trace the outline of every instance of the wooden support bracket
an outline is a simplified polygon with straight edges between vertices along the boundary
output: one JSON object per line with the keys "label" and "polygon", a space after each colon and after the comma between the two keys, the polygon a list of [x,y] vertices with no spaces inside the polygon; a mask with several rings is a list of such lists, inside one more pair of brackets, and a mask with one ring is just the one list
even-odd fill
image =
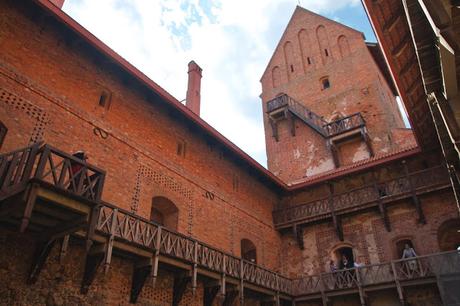
{"label": "wooden support bracket", "polygon": [[28,284],[32,284],[35,283],[48,257],[50,252],[56,241],[57,240],[51,240],[49,241],[41,241],[37,244],[35,252],[33,257],[33,261],[30,269],[27,281]]}
{"label": "wooden support bracket", "polygon": [[222,306],[232,306],[234,303],[236,299],[239,295],[239,290],[233,289],[232,290],[228,290],[226,293],[225,298],[223,302]]}
{"label": "wooden support bracket", "polygon": [[215,299],[217,295],[221,289],[221,286],[219,285],[215,285],[213,286],[205,286],[204,290],[203,303],[204,306],[212,306]]}
{"label": "wooden support bracket", "polygon": [[404,172],[409,184],[409,187],[411,191],[412,196],[411,197],[412,203],[414,204],[418,217],[418,223],[422,224],[426,224],[426,220],[421,204],[420,200],[417,195],[414,187],[412,183],[411,178],[409,174],[409,170],[407,164],[405,160],[403,160],[402,163]]}
{"label": "wooden support bracket", "polygon": [[139,296],[146,281],[150,276],[152,271],[153,263],[153,259],[149,258],[148,260],[143,260],[136,263],[133,270],[130,299],[130,303],[136,303]]}
{"label": "wooden support bracket", "polygon": [[88,252],[87,252],[83,277],[80,290],[82,294],[86,294],[88,292],[89,288],[93,281],[98,270],[106,255],[107,248],[105,244],[96,245],[92,244]]}
{"label": "wooden support bracket", "polygon": [[276,121],[274,119],[270,118],[269,119],[270,125],[272,129],[272,135],[275,139],[277,143],[279,140],[278,129],[278,125]]}
{"label": "wooden support bracket", "polygon": [[188,275],[184,275],[184,274],[174,278],[173,293],[173,297],[172,306],[178,306],[185,292],[186,288],[188,284],[191,280],[192,278]]}
{"label": "wooden support bracket", "polygon": [[24,233],[29,224],[33,209],[36,201],[38,185],[36,184],[33,184],[29,185],[29,190],[24,194],[26,194],[26,198],[24,199],[26,204],[25,206],[23,215],[20,226],[19,232]]}
{"label": "wooden support bracket", "polygon": [[332,140],[328,140],[327,145],[331,153],[333,160],[335,168],[339,168],[340,167],[340,163],[339,161],[337,148],[335,144],[334,144]]}
{"label": "wooden support bracket", "polygon": [[304,250],[303,230],[304,229],[296,224],[293,227],[293,234],[296,240],[298,245],[301,250]]}

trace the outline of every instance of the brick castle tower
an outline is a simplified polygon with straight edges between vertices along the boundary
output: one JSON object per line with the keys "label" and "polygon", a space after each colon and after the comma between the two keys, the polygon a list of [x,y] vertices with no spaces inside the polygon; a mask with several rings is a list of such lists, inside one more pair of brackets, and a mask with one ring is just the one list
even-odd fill
{"label": "brick castle tower", "polygon": [[363,34],[351,28],[316,14],[298,6],[295,11],[261,79],[266,143],[269,170],[287,182],[292,183],[303,181],[313,176],[361,161],[377,155],[389,153],[414,143],[414,139],[410,130],[404,128],[403,120],[397,106],[392,81],[386,69],[378,47],[374,44],[366,44]]}

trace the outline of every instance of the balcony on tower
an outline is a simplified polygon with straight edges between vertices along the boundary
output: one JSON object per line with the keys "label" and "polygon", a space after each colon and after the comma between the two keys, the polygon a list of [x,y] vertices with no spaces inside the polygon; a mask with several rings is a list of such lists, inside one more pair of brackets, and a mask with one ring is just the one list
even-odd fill
{"label": "balcony on tower", "polygon": [[309,109],[304,105],[286,94],[283,94],[267,102],[267,113],[270,124],[272,128],[273,136],[279,142],[278,127],[279,121],[286,119],[289,121],[290,130],[292,136],[296,136],[294,117],[299,119],[321,136],[325,141],[331,153],[336,167],[340,166],[340,160],[337,147],[344,142],[357,137],[361,139],[366,145],[371,158],[374,154],[366,127],[366,123],[360,112],[355,113],[341,118],[337,118],[331,122],[327,121],[321,116]]}

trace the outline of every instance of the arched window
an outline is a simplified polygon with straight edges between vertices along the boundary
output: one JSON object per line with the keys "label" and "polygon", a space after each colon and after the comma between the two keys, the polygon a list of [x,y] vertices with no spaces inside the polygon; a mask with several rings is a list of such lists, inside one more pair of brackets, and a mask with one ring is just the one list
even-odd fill
{"label": "arched window", "polygon": [[446,221],[439,227],[437,235],[438,237],[438,242],[440,251],[447,251],[456,250],[460,248],[460,219],[452,219],[447,221]]}
{"label": "arched window", "polygon": [[2,121],[0,121],[0,148],[1,148],[6,136],[8,130],[6,126],[4,125]]}
{"label": "arched window", "polygon": [[281,77],[280,68],[277,66],[275,66],[272,70],[272,84],[273,88],[280,86],[281,82]]}
{"label": "arched window", "polygon": [[351,246],[343,246],[337,248],[333,250],[331,255],[331,259],[334,263],[335,267],[338,269],[350,268],[354,267],[355,259],[353,250]]}
{"label": "arched window", "polygon": [[323,63],[327,63],[329,62],[331,58],[329,42],[328,37],[325,26],[321,25],[317,27],[316,32],[317,39],[322,59],[323,59]]}
{"label": "arched window", "polygon": [[251,262],[256,263],[257,263],[257,255],[256,248],[253,242],[247,239],[242,239],[241,242],[241,258],[242,258]]}
{"label": "arched window", "polygon": [[173,230],[177,230],[178,222],[178,214],[179,212],[177,207],[172,201],[165,197],[158,196],[152,199],[152,204],[150,220],[151,220],[169,229]]}
{"label": "arched window", "polygon": [[348,40],[345,35],[340,35],[338,39],[338,43],[340,51],[342,58],[345,58],[350,52],[350,50]]}
{"label": "arched window", "polygon": [[288,74],[290,76],[294,75],[296,69],[294,61],[294,55],[293,44],[289,41],[285,43],[284,48],[284,52],[285,58]]}
{"label": "arched window", "polygon": [[306,70],[312,67],[312,63],[311,52],[310,45],[311,47],[310,41],[307,30],[303,29],[301,29],[298,34],[298,38],[301,52],[302,58],[304,65],[304,69]]}
{"label": "arched window", "polygon": [[409,247],[414,249],[414,246],[412,240],[409,238],[404,238],[397,240],[395,243],[395,259],[401,259],[403,255],[404,250],[406,245],[410,246]]}

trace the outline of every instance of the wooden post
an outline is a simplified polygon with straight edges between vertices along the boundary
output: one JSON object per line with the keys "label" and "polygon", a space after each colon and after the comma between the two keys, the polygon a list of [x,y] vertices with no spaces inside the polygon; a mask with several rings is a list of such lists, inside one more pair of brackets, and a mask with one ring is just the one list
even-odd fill
{"label": "wooden post", "polygon": [[397,290],[399,299],[401,304],[401,306],[405,306],[405,302],[403,294],[403,290],[398,278],[397,273],[396,267],[394,261],[391,261],[391,264],[393,275]]}
{"label": "wooden post", "polygon": [[155,246],[153,258],[152,278],[152,286],[155,287],[156,282],[158,274],[159,258],[160,253],[161,241],[162,227],[158,225],[157,235],[155,243]]}
{"label": "wooden post", "polygon": [[244,262],[242,258],[240,260],[240,286],[239,290],[240,306],[243,306],[244,304]]}
{"label": "wooden post", "polygon": [[107,241],[107,247],[106,254],[104,260],[104,274],[107,274],[110,266],[112,255],[113,246],[115,234],[118,218],[117,219],[118,209],[114,208],[112,216],[112,221],[110,231],[110,235]]}
{"label": "wooden post", "polygon": [[418,222],[421,224],[426,224],[426,219],[422,209],[420,200],[417,195],[414,187],[412,183],[407,164],[405,160],[403,160],[402,163],[405,175],[408,181],[409,186],[411,194],[412,201],[415,206],[418,217]]}
{"label": "wooden post", "polygon": [[360,300],[361,306],[366,306],[366,299],[365,292],[362,286],[361,278],[360,274],[360,270],[359,268],[355,268],[356,277],[357,281],[358,289]]}
{"label": "wooden post", "polygon": [[328,306],[328,299],[325,293],[325,286],[323,278],[321,273],[319,276],[320,278],[320,289],[322,301],[323,306]]}
{"label": "wooden post", "polygon": [[272,129],[272,135],[275,139],[277,143],[279,141],[278,130],[278,125],[276,121],[270,117],[269,118],[269,122]]}
{"label": "wooden post", "polygon": [[387,232],[391,232],[391,226],[387,212],[386,207],[383,203],[381,196],[381,191],[378,185],[378,181],[373,170],[371,173],[375,192],[376,192],[378,205],[379,211],[384,223]]}
{"label": "wooden post", "polygon": [[195,297],[197,285],[197,272],[198,254],[198,243],[195,239],[194,244],[194,255],[192,269],[192,293]]}
{"label": "wooden post", "polygon": [[335,229],[338,237],[340,241],[344,240],[343,234],[342,223],[340,217],[336,215],[334,206],[333,197],[333,186],[332,184],[328,184],[329,188],[329,197],[328,202],[331,213],[334,226]]}

